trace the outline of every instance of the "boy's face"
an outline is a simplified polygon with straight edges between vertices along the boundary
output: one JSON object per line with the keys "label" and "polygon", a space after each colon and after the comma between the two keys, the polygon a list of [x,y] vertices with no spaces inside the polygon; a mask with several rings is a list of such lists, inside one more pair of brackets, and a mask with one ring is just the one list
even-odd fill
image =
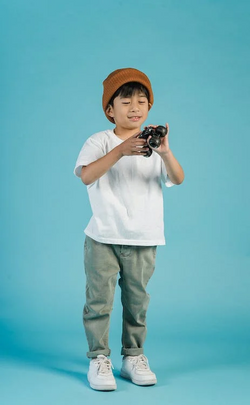
{"label": "boy's face", "polygon": [[143,123],[147,118],[148,114],[149,106],[148,100],[144,93],[136,92],[130,97],[123,98],[119,96],[114,99],[113,106],[108,106],[108,115],[114,119],[117,128],[132,130],[139,129]]}

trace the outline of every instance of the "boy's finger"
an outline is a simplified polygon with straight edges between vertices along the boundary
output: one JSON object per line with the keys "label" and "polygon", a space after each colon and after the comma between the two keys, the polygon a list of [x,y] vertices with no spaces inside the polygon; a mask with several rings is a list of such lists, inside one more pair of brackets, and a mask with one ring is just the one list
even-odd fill
{"label": "boy's finger", "polygon": [[142,145],[146,143],[147,142],[146,139],[141,138],[137,138],[139,139],[134,142],[136,145]]}
{"label": "boy's finger", "polygon": [[149,146],[149,142],[152,137],[151,134],[147,139],[147,143]]}
{"label": "boy's finger", "polygon": [[131,138],[135,138],[139,136],[141,132],[141,131],[131,136]]}

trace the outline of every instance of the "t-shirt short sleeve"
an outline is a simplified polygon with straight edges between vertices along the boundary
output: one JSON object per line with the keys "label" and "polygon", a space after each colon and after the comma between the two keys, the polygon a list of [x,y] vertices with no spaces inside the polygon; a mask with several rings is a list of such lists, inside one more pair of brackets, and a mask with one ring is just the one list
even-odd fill
{"label": "t-shirt short sleeve", "polygon": [[102,144],[97,141],[97,140],[90,137],[85,143],[82,148],[78,156],[74,170],[74,174],[78,177],[81,177],[81,170],[83,166],[86,166],[91,163],[97,160],[105,155]]}
{"label": "t-shirt short sleeve", "polygon": [[161,178],[162,182],[167,186],[165,187],[170,187],[174,186],[174,183],[172,183],[167,173],[165,165],[163,161],[161,163]]}

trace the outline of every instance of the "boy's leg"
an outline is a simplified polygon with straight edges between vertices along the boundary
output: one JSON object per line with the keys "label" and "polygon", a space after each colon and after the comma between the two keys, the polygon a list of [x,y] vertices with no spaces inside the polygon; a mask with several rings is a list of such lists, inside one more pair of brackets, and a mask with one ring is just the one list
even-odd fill
{"label": "boy's leg", "polygon": [[123,307],[123,323],[122,346],[122,354],[125,355],[136,356],[143,353],[143,346],[146,336],[146,315],[150,297],[149,296],[146,291],[147,284],[153,273],[155,268],[156,246],[145,247],[143,246],[124,246],[120,254],[122,268],[120,274],[119,284],[121,288],[121,296]]}
{"label": "boy's leg", "polygon": [[89,347],[89,351],[86,355],[90,358],[94,358],[98,355],[110,356],[110,351],[108,341],[109,333],[110,317],[113,306],[114,295],[117,278],[117,274],[120,270],[118,261],[113,250],[112,245],[97,242],[86,236],[84,248],[84,261],[86,277],[86,303],[83,312],[83,320],[87,339]]}

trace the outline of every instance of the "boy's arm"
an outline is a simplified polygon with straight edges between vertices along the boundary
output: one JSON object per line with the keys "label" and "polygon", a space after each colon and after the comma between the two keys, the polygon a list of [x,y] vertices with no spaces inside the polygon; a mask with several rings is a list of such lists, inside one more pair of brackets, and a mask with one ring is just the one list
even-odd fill
{"label": "boy's arm", "polygon": [[163,154],[161,154],[161,157],[165,165],[168,176],[173,184],[174,184],[178,185],[182,183],[184,179],[184,172],[181,166],[177,160],[174,156],[171,150],[169,148],[169,151]]}
{"label": "boy's arm", "polygon": [[[165,165],[168,176],[173,184],[174,184],[178,185],[182,183],[184,179],[184,172],[181,166],[177,160],[174,156],[171,150],[170,151],[168,136],[169,138],[169,125],[167,124],[166,123],[167,133],[161,140],[161,144],[158,149],[152,148],[152,149],[161,156],[162,159]],[[150,125],[154,127],[156,126],[152,125]]]}
{"label": "boy's arm", "polygon": [[141,155],[145,155],[149,148],[146,145],[146,140],[137,138],[138,134],[138,132],[116,147],[104,156],[86,166],[83,166],[81,170],[81,178],[82,182],[86,185],[92,184],[107,172],[118,160],[124,156]]}
{"label": "boy's arm", "polygon": [[99,159],[93,162],[86,166],[83,166],[81,170],[81,178],[82,182],[86,185],[92,184],[93,183],[107,172],[121,157],[120,150],[116,147],[106,155]]}

